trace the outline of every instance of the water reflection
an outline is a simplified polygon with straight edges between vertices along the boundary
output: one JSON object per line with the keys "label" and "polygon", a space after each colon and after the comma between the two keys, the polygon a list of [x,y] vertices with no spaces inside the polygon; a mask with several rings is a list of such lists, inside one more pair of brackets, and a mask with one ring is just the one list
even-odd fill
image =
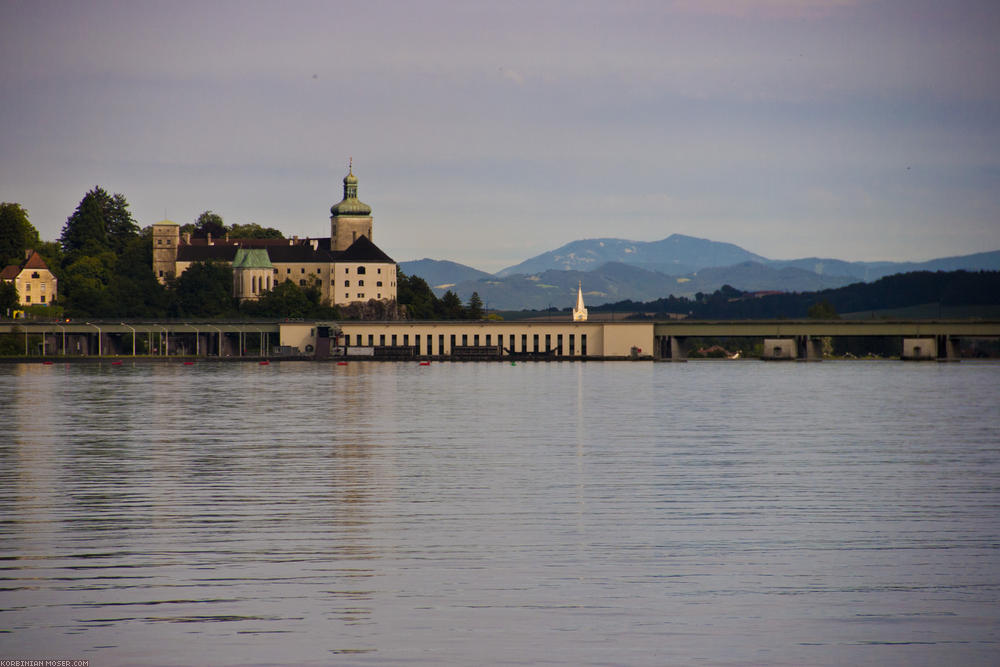
{"label": "water reflection", "polygon": [[999,366],[688,364],[348,364],[104,364],[0,366],[0,421],[12,436],[0,442],[0,615],[5,651],[34,656],[42,648],[107,664],[330,664],[549,662],[560,664],[839,664],[990,663],[995,656],[1000,532],[993,510],[1000,496],[995,424],[1000,422]]}

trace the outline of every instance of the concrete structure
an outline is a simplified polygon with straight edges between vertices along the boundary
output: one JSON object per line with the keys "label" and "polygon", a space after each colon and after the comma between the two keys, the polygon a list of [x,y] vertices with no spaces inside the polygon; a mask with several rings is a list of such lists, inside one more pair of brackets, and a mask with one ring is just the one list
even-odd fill
{"label": "concrete structure", "polygon": [[23,306],[49,305],[58,298],[57,278],[49,269],[40,255],[33,250],[27,250],[25,260],[19,264],[6,266],[0,273],[0,280],[14,284],[17,290],[19,304]]}
{"label": "concrete structure", "polygon": [[[165,221],[153,224],[153,271],[159,281],[164,282],[181,274],[193,263],[211,261],[232,264],[235,270],[243,269],[239,280],[234,276],[234,296],[242,299],[259,297],[262,292],[288,280],[303,288],[315,284],[320,288],[321,298],[334,306],[372,300],[395,301],[397,292],[397,264],[372,242],[373,227],[371,208],[357,199],[358,180],[350,169],[344,180],[343,200],[331,207],[330,237],[298,239],[222,239],[181,237],[180,228],[176,223]],[[253,267],[237,267],[237,254],[243,264],[252,257]],[[259,274],[266,264],[270,266],[270,279]],[[262,280],[265,289],[254,288]],[[257,251],[250,256],[245,251]],[[244,276],[249,282],[244,287]]]}
{"label": "concrete structure", "polygon": [[582,290],[582,280],[578,284],[578,292],[576,304],[572,312],[573,320],[579,322],[588,320],[588,312],[584,305]]}
{"label": "concrete structure", "polygon": [[[756,337],[771,340],[771,355],[786,358],[806,359],[815,354],[822,336],[892,336],[933,341],[936,359],[957,360],[959,338],[1000,338],[1000,321],[725,321],[713,322],[695,321],[575,322],[551,320],[483,321],[313,322],[185,322],[163,323],[137,322],[0,322],[0,334],[16,333],[25,337],[25,354],[106,356],[136,354],[252,357],[291,354],[320,358],[339,355],[380,358],[501,359],[614,359],[683,360],[689,337]],[[43,342],[32,350],[32,337]]]}

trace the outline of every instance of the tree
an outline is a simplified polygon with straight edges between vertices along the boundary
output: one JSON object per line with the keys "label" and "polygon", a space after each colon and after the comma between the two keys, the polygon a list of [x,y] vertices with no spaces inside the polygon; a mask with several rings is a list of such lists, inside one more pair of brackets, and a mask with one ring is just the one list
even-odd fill
{"label": "tree", "polygon": [[407,276],[400,270],[397,274],[397,303],[406,306],[408,317],[412,319],[425,320],[435,319],[441,309],[439,301],[425,280],[417,276]]}
{"label": "tree", "polygon": [[175,301],[171,306],[174,315],[182,317],[219,317],[233,314],[235,310],[234,301],[232,296],[233,272],[231,265],[213,262],[197,262],[190,265],[173,283],[173,294]]}
{"label": "tree", "polygon": [[446,320],[465,319],[465,311],[459,298],[453,291],[449,290],[443,296],[440,303],[440,310],[439,317]]}
{"label": "tree", "polygon": [[807,312],[807,317],[811,319],[821,319],[825,320],[840,319],[837,311],[827,299],[823,299],[810,306]]}
{"label": "tree", "polygon": [[98,185],[86,194],[64,226],[59,240],[69,259],[82,254],[93,255],[105,250],[121,253],[131,239],[138,236],[139,228],[128,209],[128,202],[122,194],[110,195]]}
{"label": "tree", "polygon": [[27,211],[17,203],[0,202],[0,268],[10,264],[17,264],[25,259],[25,251],[36,247],[40,241],[38,232],[29,221]]}
{"label": "tree", "polygon": [[240,310],[247,315],[262,317],[283,318],[302,318],[310,316],[313,305],[304,290],[290,280],[286,280],[268,291],[261,294],[257,300],[248,300],[240,304]]}
{"label": "tree", "polygon": [[466,319],[475,320],[483,319],[483,303],[477,292],[474,291],[470,297],[465,313]]}
{"label": "tree", "polygon": [[192,236],[195,238],[205,238],[209,235],[215,238],[223,238],[227,232],[222,217],[207,209],[197,218]]}
{"label": "tree", "polygon": [[19,299],[16,287],[13,282],[0,281],[0,317],[10,317],[13,310],[17,309],[19,305]]}
{"label": "tree", "polygon": [[285,237],[280,230],[269,227],[265,228],[258,224],[254,223],[242,224],[238,224],[232,225],[229,229],[229,233],[232,238],[259,239],[281,239]]}

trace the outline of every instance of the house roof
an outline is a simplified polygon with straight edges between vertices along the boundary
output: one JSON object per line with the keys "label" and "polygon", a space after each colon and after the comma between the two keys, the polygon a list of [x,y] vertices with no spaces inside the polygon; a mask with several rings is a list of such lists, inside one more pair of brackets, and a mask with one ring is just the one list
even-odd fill
{"label": "house roof", "polygon": [[340,253],[338,259],[342,261],[359,262],[379,262],[394,263],[392,259],[380,249],[365,235],[361,235],[355,242],[345,250]]}
{"label": "house roof", "polygon": [[22,265],[21,269],[48,269],[47,265],[39,254],[32,249],[26,260]]}
{"label": "house roof", "polygon": [[266,253],[268,260],[272,263],[327,263],[341,261],[352,262],[395,263],[382,249],[379,249],[367,236],[362,235],[344,251],[330,251],[330,238],[302,239],[292,242],[286,240],[276,243],[258,239],[243,239],[215,242],[211,246],[204,243],[182,243],[178,246],[177,261],[186,262],[200,262],[211,261],[234,262],[241,251],[259,250]]}
{"label": "house roof", "polygon": [[12,281],[17,278],[21,270],[21,268],[17,265],[9,265],[0,272],[0,279],[7,281]]}
{"label": "house roof", "polygon": [[233,269],[269,269],[273,268],[266,249],[254,249],[240,248],[237,251],[233,260]]}

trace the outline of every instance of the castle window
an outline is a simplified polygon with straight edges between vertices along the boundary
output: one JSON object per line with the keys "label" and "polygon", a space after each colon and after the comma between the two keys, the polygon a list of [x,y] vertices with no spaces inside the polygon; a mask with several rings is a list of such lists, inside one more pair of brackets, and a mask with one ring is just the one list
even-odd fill
{"label": "castle window", "polygon": [[305,273],[305,269],[304,267],[300,269],[300,271],[303,275]]}
{"label": "castle window", "polygon": [[358,283],[359,287],[363,287],[364,285],[364,280],[359,280]]}
{"label": "castle window", "polygon": [[163,241],[162,239],[157,239],[157,243],[158,245],[162,245]]}
{"label": "castle window", "polygon": [[319,268],[317,268],[316,271],[317,274],[321,274],[321,269]]}
{"label": "castle window", "polygon": [[278,269],[276,268],[274,268],[273,271],[274,274],[277,274],[278,273]]}
{"label": "castle window", "polygon": [[306,285],[306,281],[303,279],[299,281],[299,285],[303,287]]}
{"label": "castle window", "polygon": [[381,268],[377,268],[377,273],[380,274],[381,274]]}
{"label": "castle window", "polygon": [[358,293],[357,296],[357,298],[361,299],[365,297],[364,296],[362,293]]}
{"label": "castle window", "polygon": [[349,299],[349,294],[347,293],[346,292],[344,298],[347,299]]}
{"label": "castle window", "polygon": [[365,274],[366,272],[366,268],[363,266],[359,266],[357,270],[357,273],[360,274]]}
{"label": "castle window", "polygon": [[286,274],[290,274],[291,270],[290,267],[286,269]]}
{"label": "castle window", "polygon": [[379,292],[377,295],[377,298],[381,299],[381,295]]}
{"label": "castle window", "polygon": [[164,276],[164,272],[163,270],[159,270],[159,277],[163,277]]}
{"label": "castle window", "polygon": [[382,281],[377,281],[376,285],[377,287],[381,287],[382,285]]}
{"label": "castle window", "polygon": [[38,272],[34,272],[31,274],[31,278],[36,279],[40,278],[40,276]]}
{"label": "castle window", "polygon": [[45,294],[41,295],[40,300],[41,303],[45,303],[46,299]]}
{"label": "castle window", "polygon": [[344,286],[347,287],[351,286],[350,285],[350,281],[349,280],[345,280],[344,282]]}
{"label": "castle window", "polygon": [[348,274],[350,271],[349,267],[345,267],[345,274]]}
{"label": "castle window", "polygon": [[31,303],[31,297],[30,295],[26,295],[25,298],[25,302],[27,303]]}

